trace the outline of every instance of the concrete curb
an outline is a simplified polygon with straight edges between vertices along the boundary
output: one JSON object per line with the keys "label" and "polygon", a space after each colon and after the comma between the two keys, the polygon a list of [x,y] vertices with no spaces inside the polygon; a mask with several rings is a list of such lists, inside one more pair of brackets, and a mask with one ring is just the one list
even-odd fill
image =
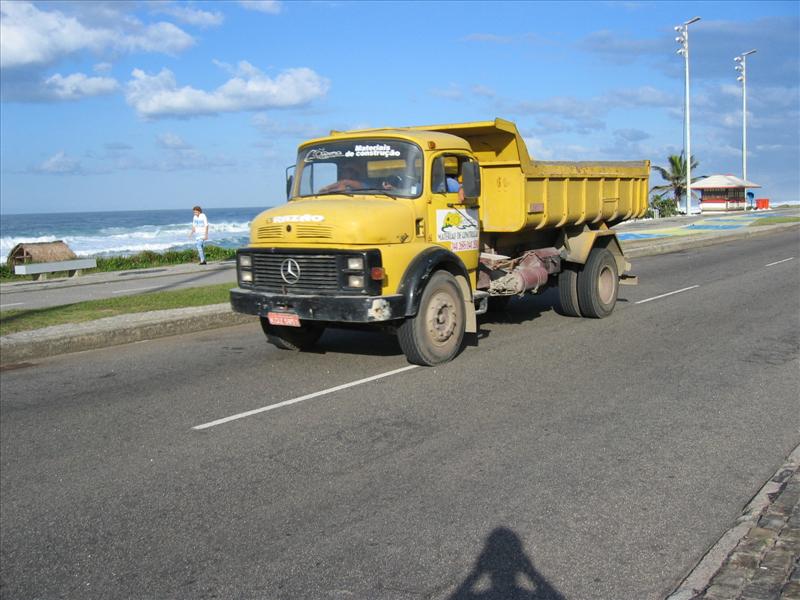
{"label": "concrete curb", "polygon": [[229,326],[254,322],[254,317],[233,312],[228,303],[213,305],[146,312],[105,318],[78,324],[67,324],[11,334],[0,338],[0,364],[4,365],[61,354],[100,348]]}
{"label": "concrete curb", "polygon": [[[67,324],[7,335],[0,338],[0,364],[5,365],[62,354],[93,349],[241,324],[255,322],[254,317],[233,312],[228,303],[214,305],[138,313],[106,318],[79,324]],[[677,239],[651,240],[623,243],[623,248],[627,257],[634,258],[668,253],[770,234],[794,228],[800,229],[800,223],[788,223],[706,235],[692,235]]]}
{"label": "concrete curb", "polygon": [[713,545],[676,589],[665,600],[692,600],[705,590],[715,575],[723,565],[730,554],[739,543],[758,522],[759,518],[764,514],[789,479],[788,474],[794,473],[800,469],[800,446],[797,446],[790,454],[786,461],[764,485],[743,510],[735,525],[730,529]]}

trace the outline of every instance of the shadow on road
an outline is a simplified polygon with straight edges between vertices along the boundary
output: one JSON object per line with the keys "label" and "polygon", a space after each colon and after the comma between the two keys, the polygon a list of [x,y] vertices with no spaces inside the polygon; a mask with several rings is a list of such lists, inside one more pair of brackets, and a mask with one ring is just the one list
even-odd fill
{"label": "shadow on road", "polygon": [[472,570],[448,600],[565,600],[563,596],[540,574],[536,570],[523,548],[521,540],[511,528],[499,527],[491,532]]}

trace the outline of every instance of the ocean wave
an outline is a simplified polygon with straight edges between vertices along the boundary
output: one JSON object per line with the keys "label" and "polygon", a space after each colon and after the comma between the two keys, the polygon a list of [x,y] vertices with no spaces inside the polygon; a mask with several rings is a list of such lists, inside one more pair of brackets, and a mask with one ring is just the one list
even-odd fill
{"label": "ocean wave", "polygon": [[[6,257],[18,243],[36,243],[63,240],[79,257],[94,256],[129,255],[144,251],[162,252],[166,250],[193,247],[193,242],[189,237],[191,221],[185,218],[185,211],[147,211],[38,215],[13,215],[3,218],[0,239],[0,257]],[[246,245],[249,240],[250,223],[258,209],[240,208],[218,209],[219,221],[210,220],[208,244],[232,248]]]}

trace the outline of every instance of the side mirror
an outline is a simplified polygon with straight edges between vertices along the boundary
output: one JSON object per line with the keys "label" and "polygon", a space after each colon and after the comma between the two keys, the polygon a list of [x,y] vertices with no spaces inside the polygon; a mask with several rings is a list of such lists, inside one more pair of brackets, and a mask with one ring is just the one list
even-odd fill
{"label": "side mirror", "polygon": [[291,194],[293,182],[293,175],[290,175],[287,180],[286,183],[286,196],[287,200],[289,199]]}
{"label": "side mirror", "polygon": [[462,186],[465,200],[476,200],[479,198],[481,190],[480,171],[479,165],[475,162],[465,162],[462,167]]}
{"label": "side mirror", "polygon": [[290,198],[293,184],[294,176],[295,165],[286,168],[286,196],[287,200]]}

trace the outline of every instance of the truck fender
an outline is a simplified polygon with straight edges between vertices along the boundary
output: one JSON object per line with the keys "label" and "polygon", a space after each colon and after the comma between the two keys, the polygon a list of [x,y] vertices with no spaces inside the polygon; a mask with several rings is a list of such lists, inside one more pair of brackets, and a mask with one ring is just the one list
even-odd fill
{"label": "truck fender", "polygon": [[477,322],[468,272],[463,262],[456,254],[443,248],[436,247],[426,249],[417,256],[407,268],[398,287],[398,293],[405,297],[406,312],[405,316],[410,317],[417,314],[423,290],[429,279],[436,270],[443,269],[451,273],[456,279],[462,291],[465,305],[466,331],[474,334],[477,330]]}
{"label": "truck fender", "polygon": [[624,253],[617,237],[614,233],[604,235],[600,235],[595,242],[595,247],[608,249],[612,254],[616,262],[618,273],[621,275],[631,270],[631,265],[625,258]]}
{"label": "truck fender", "polygon": [[585,226],[581,228],[564,228],[557,245],[565,254],[561,257],[568,262],[579,264],[585,264],[592,249],[596,247],[609,249],[614,256],[620,274],[630,270],[630,265],[625,259],[623,251],[615,233],[607,229],[594,230]]}

